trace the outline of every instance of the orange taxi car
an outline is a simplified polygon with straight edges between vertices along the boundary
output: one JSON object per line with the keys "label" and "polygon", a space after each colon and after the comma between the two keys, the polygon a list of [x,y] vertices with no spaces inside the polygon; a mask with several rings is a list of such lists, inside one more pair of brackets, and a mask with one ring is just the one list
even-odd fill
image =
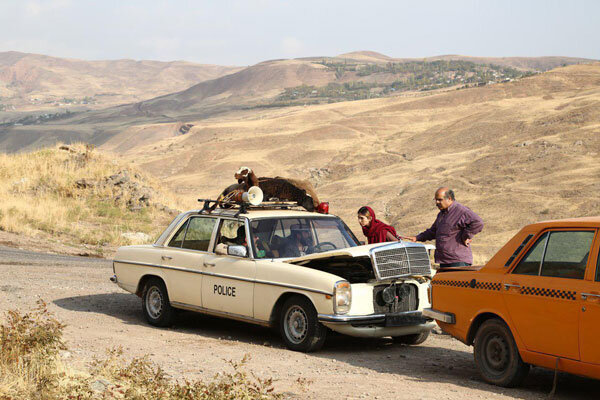
{"label": "orange taxi car", "polygon": [[432,308],[424,310],[423,315],[436,319],[442,330],[468,345],[474,345],[474,359],[484,381],[506,387],[518,386],[526,376],[531,365],[600,379],[600,217],[591,217],[541,222],[526,226],[501,248],[485,266],[440,272],[433,279],[431,288]]}

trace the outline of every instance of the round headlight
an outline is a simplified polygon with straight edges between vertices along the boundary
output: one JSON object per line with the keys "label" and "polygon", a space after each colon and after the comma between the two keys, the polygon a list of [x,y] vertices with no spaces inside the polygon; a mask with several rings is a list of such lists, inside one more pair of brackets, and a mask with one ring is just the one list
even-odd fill
{"label": "round headlight", "polygon": [[384,302],[386,305],[390,305],[394,303],[397,297],[396,291],[396,287],[395,285],[391,285],[383,290],[382,293],[382,298]]}

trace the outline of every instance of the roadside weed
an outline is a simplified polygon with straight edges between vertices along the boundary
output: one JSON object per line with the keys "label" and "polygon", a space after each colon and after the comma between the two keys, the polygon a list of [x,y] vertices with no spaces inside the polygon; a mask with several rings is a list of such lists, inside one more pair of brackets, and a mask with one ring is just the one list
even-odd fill
{"label": "roadside weed", "polygon": [[227,361],[230,372],[219,373],[210,380],[174,380],[169,378],[161,368],[146,356],[126,360],[121,348],[108,349],[106,356],[92,362],[88,371],[77,371],[65,365],[60,356],[61,351],[68,350],[61,336],[65,325],[54,318],[43,301],[39,300],[36,308],[26,313],[12,310],[7,312],[0,328],[0,400],[39,399],[49,400],[76,399],[193,400],[224,399],[261,400],[282,399],[283,395],[274,391],[272,379],[259,377],[244,370],[249,358],[246,354],[240,362]]}

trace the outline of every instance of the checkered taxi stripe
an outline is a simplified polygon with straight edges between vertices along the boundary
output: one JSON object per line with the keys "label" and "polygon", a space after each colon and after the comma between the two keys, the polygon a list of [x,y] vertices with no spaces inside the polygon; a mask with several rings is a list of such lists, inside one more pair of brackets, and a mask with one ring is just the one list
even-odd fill
{"label": "checkered taxi stripe", "polygon": [[475,288],[479,289],[494,290],[499,291],[501,288],[501,283],[491,282],[476,282],[475,287]]}
{"label": "checkered taxi stripe", "polygon": [[573,291],[569,291],[553,289],[542,288],[530,287],[525,286],[520,289],[521,294],[538,296],[547,297],[559,298],[571,300],[576,300],[576,293],[578,292]]}
{"label": "checkered taxi stripe", "polygon": [[442,280],[435,280],[431,282],[434,285],[440,285],[458,287],[468,287],[468,282],[466,281],[462,281]]}
{"label": "checkered taxi stripe", "polygon": [[[481,282],[473,280],[469,281],[451,280],[433,280],[432,285],[439,285],[455,287],[480,289],[487,290],[500,291],[503,284],[496,282]],[[558,298],[570,300],[576,300],[577,291],[571,291],[554,289],[531,287],[525,286],[521,288],[519,294],[528,295],[546,297]]]}
{"label": "checkered taxi stripe", "polygon": [[470,288],[488,290],[492,290],[499,291],[501,288],[501,284],[494,282],[463,281],[447,280],[435,280],[431,282],[434,284],[457,287]]}

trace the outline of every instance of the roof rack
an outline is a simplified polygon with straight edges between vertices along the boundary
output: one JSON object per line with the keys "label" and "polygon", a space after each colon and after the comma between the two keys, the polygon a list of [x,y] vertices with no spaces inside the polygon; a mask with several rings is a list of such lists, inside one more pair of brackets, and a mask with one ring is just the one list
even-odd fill
{"label": "roof rack", "polygon": [[238,211],[235,215],[236,217],[246,212],[251,209],[261,209],[265,210],[270,209],[300,209],[304,211],[308,211],[306,209],[295,202],[283,201],[264,201],[258,205],[253,205],[247,202],[229,201],[221,201],[210,199],[200,199],[199,197],[198,202],[204,202],[203,208],[199,211],[202,213],[208,212],[211,203],[230,206],[230,208],[238,208]]}

